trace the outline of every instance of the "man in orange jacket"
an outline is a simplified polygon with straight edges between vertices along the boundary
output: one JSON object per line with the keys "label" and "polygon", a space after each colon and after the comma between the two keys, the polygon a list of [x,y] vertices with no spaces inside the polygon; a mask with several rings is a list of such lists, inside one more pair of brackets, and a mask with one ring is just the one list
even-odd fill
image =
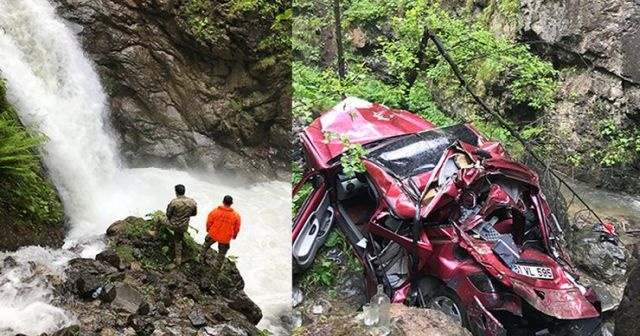
{"label": "man in orange jacket", "polygon": [[207,233],[200,256],[202,262],[206,263],[206,254],[211,245],[217,242],[219,249],[215,264],[216,268],[221,269],[225,260],[225,257],[230,247],[230,240],[236,238],[239,232],[241,223],[240,216],[236,211],[232,209],[233,199],[230,195],[225,195],[223,201],[223,205],[218,207],[209,213],[206,224]]}

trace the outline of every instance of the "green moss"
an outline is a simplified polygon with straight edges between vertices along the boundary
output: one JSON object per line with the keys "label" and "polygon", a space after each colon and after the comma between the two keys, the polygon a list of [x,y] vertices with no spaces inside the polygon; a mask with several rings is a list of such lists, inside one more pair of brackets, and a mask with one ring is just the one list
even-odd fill
{"label": "green moss", "polygon": [[133,251],[131,247],[123,245],[120,245],[115,247],[115,251],[122,261],[126,263],[129,263],[135,260],[134,256],[133,255]]}

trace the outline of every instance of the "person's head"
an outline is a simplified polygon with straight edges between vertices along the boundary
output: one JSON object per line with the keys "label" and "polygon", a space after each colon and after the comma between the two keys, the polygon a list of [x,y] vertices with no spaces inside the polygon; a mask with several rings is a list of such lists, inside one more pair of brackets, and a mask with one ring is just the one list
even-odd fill
{"label": "person's head", "polygon": [[179,184],[174,187],[176,195],[179,196],[181,196],[185,194],[185,186],[181,184]]}
{"label": "person's head", "polygon": [[233,200],[232,196],[229,195],[225,195],[223,199],[223,204],[226,206],[231,206],[233,204]]}

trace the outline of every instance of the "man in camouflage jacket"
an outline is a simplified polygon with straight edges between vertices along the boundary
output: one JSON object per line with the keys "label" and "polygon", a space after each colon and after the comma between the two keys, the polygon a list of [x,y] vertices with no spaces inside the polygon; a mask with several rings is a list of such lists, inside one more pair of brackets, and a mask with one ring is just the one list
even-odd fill
{"label": "man in camouflage jacket", "polygon": [[180,184],[175,186],[176,197],[168,204],[166,214],[169,227],[174,231],[175,243],[175,255],[174,264],[178,267],[182,261],[182,253],[184,233],[188,230],[190,217],[197,215],[197,203],[192,199],[185,196],[185,186]]}

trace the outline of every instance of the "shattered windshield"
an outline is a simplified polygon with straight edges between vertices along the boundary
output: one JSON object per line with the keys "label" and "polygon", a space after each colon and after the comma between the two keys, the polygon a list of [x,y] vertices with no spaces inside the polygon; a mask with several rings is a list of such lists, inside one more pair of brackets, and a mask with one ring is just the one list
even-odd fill
{"label": "shattered windshield", "polygon": [[399,140],[372,150],[367,157],[378,164],[382,167],[387,169],[400,178],[414,176],[433,169],[440,159],[444,150],[458,140],[476,146],[480,145],[480,138],[464,124],[460,124],[426,131],[403,137]]}

